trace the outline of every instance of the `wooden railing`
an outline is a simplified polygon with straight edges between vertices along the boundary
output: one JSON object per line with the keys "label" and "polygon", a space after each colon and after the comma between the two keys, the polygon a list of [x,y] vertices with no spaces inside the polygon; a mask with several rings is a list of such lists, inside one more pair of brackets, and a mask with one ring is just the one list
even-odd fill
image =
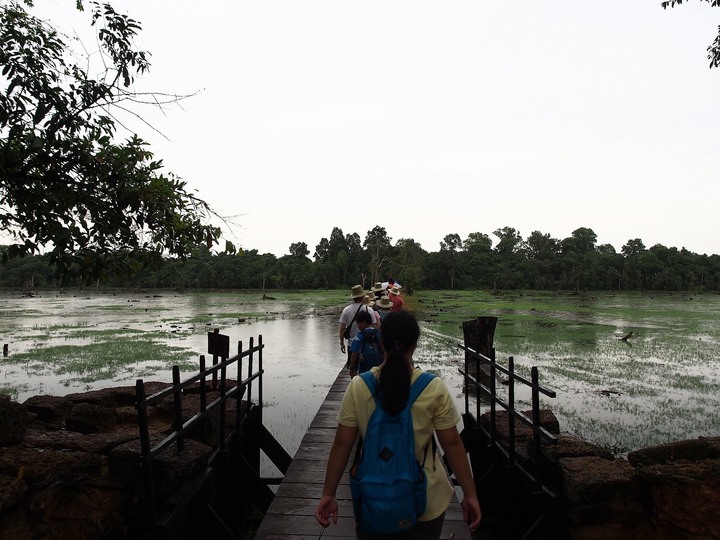
{"label": "wooden railing", "polygon": [[[469,453],[479,493],[485,493],[489,512],[485,512],[484,521],[498,521],[497,529],[501,529],[505,538],[544,538],[548,533],[557,536],[557,516],[558,492],[556,463],[543,449],[543,444],[555,445],[558,438],[541,425],[541,412],[540,395],[555,399],[556,392],[540,385],[537,367],[532,366],[530,380],[515,372],[514,358],[510,357],[506,367],[496,362],[494,349],[489,350],[489,357],[466,346],[460,345],[465,354],[464,368],[458,369],[464,378],[465,411],[463,415],[464,426],[462,436]],[[516,385],[529,387],[531,395],[530,417],[517,408]],[[531,430],[531,441],[522,438],[523,447],[518,447],[517,424],[525,426]],[[474,416],[470,409],[470,394],[476,396]],[[489,410],[486,417],[481,412],[482,403],[489,403]],[[507,390],[505,399],[498,393],[499,385]],[[505,411],[501,418],[498,412],[498,407]],[[503,423],[504,433],[498,427],[499,421]]]}
{"label": "wooden railing", "polygon": [[[181,382],[179,368],[174,366],[172,372],[172,386],[146,397],[145,384],[141,378],[136,383],[136,405],[140,438],[143,490],[141,506],[147,514],[148,538],[181,538],[186,532],[184,528],[189,519],[204,521],[205,530],[214,530],[227,538],[237,538],[236,524],[229,524],[238,508],[227,508],[227,500],[243,495],[252,497],[252,502],[262,510],[268,509],[274,495],[268,484],[277,483],[276,479],[265,479],[260,476],[260,451],[264,450],[281,473],[286,473],[292,459],[262,425],[262,354],[264,346],[260,335],[256,346],[251,337],[249,349],[243,349],[242,342],[238,342],[238,354],[229,358],[229,338],[216,332],[208,333],[208,353],[212,355],[212,366],[206,366],[205,355],[200,356],[198,373]],[[199,440],[215,448],[202,472],[172,498],[172,504],[158,500],[154,467],[159,456],[165,452],[183,453],[187,433],[200,431]],[[159,442],[151,444],[147,410],[170,397],[173,402],[172,431]],[[199,411],[185,421],[183,417],[183,397],[186,391],[199,385]],[[234,429],[228,429],[226,414],[227,404],[230,399],[236,400]],[[217,440],[210,440],[207,430],[212,416],[217,419]],[[228,388],[228,370],[236,364],[236,381]],[[219,396],[208,404],[208,391],[219,392]],[[253,403],[253,385],[257,385],[257,402]],[[243,359],[247,360],[247,376],[243,377]],[[216,509],[223,505],[230,519]],[[253,371],[255,358],[257,358],[257,369]],[[226,499],[218,506],[217,500]]]}

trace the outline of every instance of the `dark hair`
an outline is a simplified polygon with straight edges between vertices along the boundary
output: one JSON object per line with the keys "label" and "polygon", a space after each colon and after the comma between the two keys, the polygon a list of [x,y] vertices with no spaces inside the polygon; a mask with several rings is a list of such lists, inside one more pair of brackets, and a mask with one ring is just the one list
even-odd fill
{"label": "dark hair", "polygon": [[368,311],[363,310],[359,312],[356,316],[356,322],[364,322],[368,324],[372,324],[372,317]]}
{"label": "dark hair", "polygon": [[389,313],[382,322],[381,333],[382,344],[386,353],[386,360],[380,372],[378,394],[384,410],[390,414],[397,414],[404,408],[409,394],[411,374],[404,356],[406,351],[417,343],[420,333],[418,322],[412,314],[406,311]]}

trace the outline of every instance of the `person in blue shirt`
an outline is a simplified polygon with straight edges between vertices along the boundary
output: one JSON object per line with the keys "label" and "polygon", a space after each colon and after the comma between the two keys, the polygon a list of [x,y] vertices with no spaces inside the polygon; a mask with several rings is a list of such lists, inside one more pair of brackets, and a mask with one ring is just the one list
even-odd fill
{"label": "person in blue shirt", "polygon": [[373,367],[381,364],[383,360],[383,354],[377,334],[377,329],[373,326],[372,316],[366,312],[361,312],[357,314],[356,321],[359,330],[350,345],[350,358],[349,369],[351,377],[369,370]]}

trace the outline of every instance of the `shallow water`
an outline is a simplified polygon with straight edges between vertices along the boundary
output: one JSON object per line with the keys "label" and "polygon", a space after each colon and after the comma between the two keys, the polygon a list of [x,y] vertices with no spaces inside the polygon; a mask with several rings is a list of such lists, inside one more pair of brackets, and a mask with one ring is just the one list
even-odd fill
{"label": "shallow water", "polygon": [[[703,435],[720,435],[720,326],[720,295],[702,297],[598,294],[591,297],[532,294],[495,297],[481,293],[436,294],[449,306],[462,305],[462,310],[445,321],[422,316],[422,338],[415,356],[417,364],[443,377],[459,407],[465,406],[461,376],[461,322],[482,314],[499,316],[495,339],[497,357],[503,364],[512,355],[519,373],[528,377],[532,366],[539,366],[541,384],[557,392],[557,399],[542,398],[542,404],[556,412],[563,432],[573,433],[614,450],[619,455],[639,447]],[[38,393],[59,395],[108,386],[133,385],[137,379],[170,381],[172,364],[178,364],[185,375],[195,372],[199,355],[207,353],[207,333],[216,327],[231,338],[231,353],[262,335],[264,345],[264,422],[292,455],[345,361],[337,343],[339,309],[328,314],[315,306],[327,301],[327,294],[277,294],[277,300],[263,300],[259,293],[164,293],[154,294],[45,293],[32,299],[12,293],[0,294],[0,343],[9,345],[10,356],[0,361],[0,390],[20,402]],[[528,392],[518,387],[516,394],[522,408],[531,406]],[[632,330],[633,335],[626,343],[618,339]],[[337,307],[347,300],[338,292]]]}

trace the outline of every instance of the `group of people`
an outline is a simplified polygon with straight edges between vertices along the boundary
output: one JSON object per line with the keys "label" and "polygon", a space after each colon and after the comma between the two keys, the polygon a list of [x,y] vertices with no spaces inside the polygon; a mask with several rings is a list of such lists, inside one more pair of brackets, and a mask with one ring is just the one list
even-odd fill
{"label": "group of people", "polygon": [[[324,527],[337,523],[338,516],[337,489],[349,461],[352,449],[359,435],[359,447],[368,434],[369,425],[378,406],[389,417],[411,411],[414,455],[426,481],[421,512],[412,525],[403,525],[395,535],[381,538],[436,539],[440,537],[446,511],[454,491],[436,448],[437,440],[464,495],[461,503],[464,518],[473,531],[481,521],[481,510],[465,449],[457,429],[460,417],[446,384],[438,377],[430,377],[414,364],[413,356],[420,336],[419,324],[413,315],[400,304],[396,309],[390,297],[400,296],[398,284],[392,283],[389,291],[378,282],[367,294],[359,284],[351,288],[352,303],[344,309],[340,317],[339,339],[342,353],[347,353],[347,365],[352,378],[343,398],[338,418],[338,426],[328,459],[323,492],[315,513],[317,521]],[[353,351],[354,343],[367,341],[365,334],[373,334],[381,346],[379,364],[359,371],[357,351]],[[376,534],[364,529],[356,496],[353,491],[357,538],[368,538]],[[415,382],[422,378],[430,380],[421,392],[410,395]],[[351,482],[357,483],[358,466],[357,461],[350,470]],[[351,340],[346,352],[345,339]],[[432,441],[431,456],[427,455]]]}
{"label": "group of people", "polygon": [[[344,308],[340,317],[339,337],[341,351],[347,355],[346,367],[350,368],[354,365],[356,374],[359,366],[356,359],[353,365],[352,355],[360,353],[359,348],[366,342],[372,343],[373,339],[381,349],[380,332],[382,321],[389,313],[404,310],[404,301],[401,296],[399,285],[391,277],[386,287],[379,281],[367,292],[361,285],[354,285],[351,290],[352,303]],[[362,314],[367,313],[370,319],[369,323],[366,316]],[[373,366],[367,365],[367,369]]]}

